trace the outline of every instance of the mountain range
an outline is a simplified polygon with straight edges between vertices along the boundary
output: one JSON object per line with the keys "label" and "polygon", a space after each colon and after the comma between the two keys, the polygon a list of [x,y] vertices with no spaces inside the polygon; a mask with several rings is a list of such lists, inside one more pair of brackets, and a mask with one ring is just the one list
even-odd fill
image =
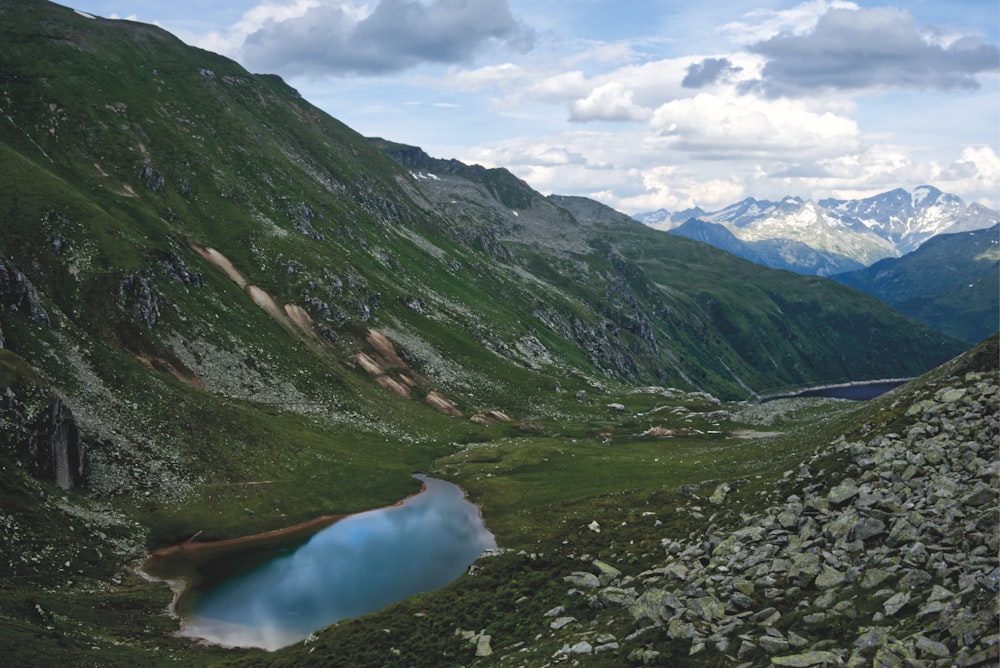
{"label": "mountain range", "polygon": [[[661,233],[589,199],[541,195],[508,171],[431,157],[418,147],[359,134],[311,104],[276,75],[254,75],[229,59],[187,45],[156,26],[99,18],[40,0],[0,0],[0,569],[0,652],[11,665],[334,665],[351,650],[371,658],[353,665],[462,665],[472,663],[463,638],[503,633],[511,653],[539,638],[538,620],[555,608],[584,554],[652,568],[667,541],[706,527],[708,495],[723,477],[738,487],[732,520],[769,499],[796,470],[797,480],[847,466],[841,456],[813,457],[816,441],[870,439],[874,424],[895,425],[907,407],[891,403],[858,413],[838,402],[760,407],[759,395],[795,386],[918,376],[964,352],[968,345],[898,313],[872,296],[827,279],[770,269],[691,239]],[[204,545],[223,554],[218,563],[192,559],[181,579],[257,563],[261,555],[241,553],[242,537],[260,534],[272,553],[287,550],[282,531],[325,518],[391,505],[420,490],[414,470],[456,480],[478,504],[503,550],[480,577],[427,596],[397,624],[374,617],[346,621],[276,654],[204,645],[179,637],[172,591],[141,569],[149,552],[170,546],[197,556]],[[990,378],[991,347],[963,365],[962,383]],[[643,656],[680,654],[658,627]],[[606,527],[621,527],[621,541],[598,545],[597,514]],[[797,628],[804,644],[824,648],[824,630]],[[762,621],[773,602],[763,581],[756,594]],[[606,656],[612,666],[627,660],[632,647]],[[919,391],[936,397],[944,374]],[[558,650],[546,636],[535,658]],[[789,620],[798,619],[801,607],[789,602]]]}
{"label": "mountain range", "polygon": [[815,202],[789,196],[778,202],[748,198],[717,211],[709,212],[696,208],[672,214],[664,210],[637,214],[636,219],[652,227],[710,243],[740,256],[772,267],[825,276],[866,267],[881,259],[900,256],[914,250],[933,236],[988,228],[1000,221],[998,212],[976,203],[968,205],[958,197],[925,185],[910,191],[897,189],[867,198],[855,200],[823,199]]}

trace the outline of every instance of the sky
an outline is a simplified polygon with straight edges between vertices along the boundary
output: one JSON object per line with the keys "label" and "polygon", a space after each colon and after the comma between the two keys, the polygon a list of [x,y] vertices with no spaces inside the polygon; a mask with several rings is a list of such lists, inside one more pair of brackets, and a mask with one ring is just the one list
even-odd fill
{"label": "sky", "polygon": [[432,156],[508,169],[543,194],[585,195],[629,214],[664,209],[674,212],[695,206],[711,211],[748,197],[856,198],[927,184],[993,208],[1000,207],[1000,14],[998,0],[855,0],[488,0],[138,0],[69,0],[69,6],[99,16],[155,23],[190,44],[234,58],[251,72],[278,74],[314,104],[362,134],[420,146]]}

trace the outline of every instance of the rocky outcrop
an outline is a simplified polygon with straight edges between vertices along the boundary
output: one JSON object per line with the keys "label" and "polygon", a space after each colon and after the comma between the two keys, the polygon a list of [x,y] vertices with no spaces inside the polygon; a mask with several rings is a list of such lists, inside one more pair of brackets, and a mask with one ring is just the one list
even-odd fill
{"label": "rocky outcrop", "polygon": [[25,313],[29,318],[39,324],[48,325],[49,321],[48,315],[41,305],[39,294],[36,288],[21,271],[6,262],[0,262],[0,306],[7,309]]}
{"label": "rocky outcrop", "polygon": [[[835,666],[950,666],[995,665],[1000,654],[997,599],[1000,582],[998,523],[1000,512],[999,393],[996,374],[968,373],[914,403],[904,410],[905,427],[859,441],[841,438],[796,471],[788,471],[775,492],[780,500],[753,517],[729,508],[738,524],[713,523],[722,511],[709,518],[707,527],[682,540],[663,539],[664,559],[660,566],[629,576],[599,561],[566,577],[570,595],[587,597],[591,609],[619,610],[633,620],[635,632],[620,640],[619,656],[641,664],[663,664],[662,643],[725,665]],[[714,511],[724,509],[737,482],[717,485],[709,500]],[[572,630],[588,626],[575,620],[566,627],[566,655],[590,636]],[[845,459],[844,475],[823,474],[818,460]],[[698,500],[680,510],[703,517]]]}
{"label": "rocky outcrop", "polygon": [[27,441],[26,446],[32,472],[39,477],[53,481],[63,489],[70,489],[82,484],[84,475],[84,447],[71,410],[58,398],[37,418],[32,432]]}
{"label": "rocky outcrop", "polygon": [[151,328],[155,326],[161,315],[161,300],[151,279],[135,273],[129,273],[122,278],[117,287],[116,296],[119,303],[130,316],[134,322],[142,323]]}
{"label": "rocky outcrop", "polygon": [[55,483],[65,490],[81,485],[84,478],[84,446],[72,412],[61,399],[53,399],[49,391],[37,386],[22,386],[16,391],[10,387],[5,388],[0,395],[0,444],[10,448],[19,465],[36,478]]}

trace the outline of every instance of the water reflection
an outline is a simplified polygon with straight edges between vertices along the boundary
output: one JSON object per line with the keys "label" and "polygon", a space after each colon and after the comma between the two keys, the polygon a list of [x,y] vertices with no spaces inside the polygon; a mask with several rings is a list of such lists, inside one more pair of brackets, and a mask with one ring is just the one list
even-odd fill
{"label": "water reflection", "polygon": [[484,550],[496,547],[494,536],[484,527],[477,507],[468,501],[458,486],[417,475],[427,488],[399,505],[349,516],[316,534],[293,553],[276,558],[249,573],[224,582],[204,592],[192,592],[181,612],[186,620],[183,634],[230,646],[250,646],[275,649],[305,638],[314,630],[346,618],[357,617],[423,591],[435,590],[457,578]]}

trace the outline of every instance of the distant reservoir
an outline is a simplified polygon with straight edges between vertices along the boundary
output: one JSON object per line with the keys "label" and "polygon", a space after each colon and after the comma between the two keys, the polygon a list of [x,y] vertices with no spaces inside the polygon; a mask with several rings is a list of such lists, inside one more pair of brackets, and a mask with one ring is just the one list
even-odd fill
{"label": "distant reservoir", "polygon": [[817,386],[779,394],[761,396],[760,401],[765,402],[780,399],[806,397],[838,398],[859,401],[873,399],[913,379],[911,377],[901,379],[889,379],[832,385]]}
{"label": "distant reservoir", "polygon": [[222,577],[234,571],[217,562],[203,568],[177,603],[182,621],[182,635],[205,639],[221,645],[277,649],[306,638],[313,631],[336,622],[375,611],[420,592],[435,590],[458,578],[473,561],[485,551],[496,547],[495,539],[482,522],[478,507],[467,500],[462,490],[451,483],[418,475],[425,489],[394,506],[347,516],[311,536],[307,541],[262,560],[258,553],[254,567],[246,571],[245,564],[254,562],[254,554],[231,554],[232,563],[243,571],[232,577]]}

